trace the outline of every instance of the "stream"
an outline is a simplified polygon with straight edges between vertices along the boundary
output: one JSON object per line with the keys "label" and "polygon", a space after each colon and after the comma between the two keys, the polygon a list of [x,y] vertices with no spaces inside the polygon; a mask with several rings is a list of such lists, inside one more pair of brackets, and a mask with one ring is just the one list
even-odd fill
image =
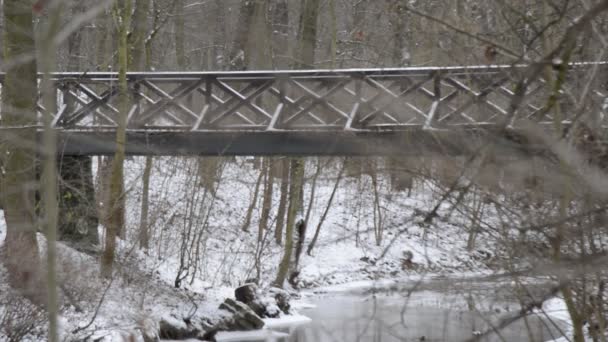
{"label": "stream", "polygon": [[[362,289],[337,292],[327,292],[319,291],[306,295],[301,302],[313,303],[314,307],[298,309],[300,313],[311,318],[312,322],[294,329],[288,341],[295,342],[319,342],[354,341],[371,342],[414,341],[467,341],[478,337],[480,341],[550,341],[562,336],[566,327],[565,323],[541,314],[533,314],[518,320],[496,333],[481,334],[491,329],[507,318],[517,315],[520,309],[517,298],[514,298],[512,285],[508,283],[459,283],[452,280],[426,283],[412,290],[412,286],[398,286],[380,290]],[[527,294],[540,293],[548,287],[538,284],[527,289]]]}

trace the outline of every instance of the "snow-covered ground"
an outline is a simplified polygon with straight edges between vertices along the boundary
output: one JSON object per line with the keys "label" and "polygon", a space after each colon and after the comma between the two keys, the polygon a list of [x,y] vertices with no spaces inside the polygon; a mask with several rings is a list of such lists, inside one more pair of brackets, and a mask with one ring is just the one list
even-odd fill
{"label": "snow-covered ground", "polygon": [[[436,227],[426,228],[420,224],[422,211],[429,210],[437,203],[437,195],[430,191],[415,191],[410,198],[405,192],[390,191],[388,182],[380,180],[378,189],[384,233],[380,247],[375,242],[373,213],[374,193],[369,176],[343,179],[322,229],[313,256],[303,255],[301,261],[301,285],[309,287],[371,279],[407,277],[411,273],[431,272],[435,273],[473,271],[478,272],[487,270],[487,261],[495,254],[495,246],[487,245],[483,236],[479,237],[476,252],[466,252],[466,239],[457,216],[450,222],[442,222]],[[256,277],[254,257],[257,245],[257,232],[262,196],[259,197],[247,232],[241,231],[259,172],[242,158],[224,168],[215,198],[197,186],[197,160],[164,159],[155,163],[151,184],[150,200],[155,244],[149,252],[156,257],[148,259],[149,266],[157,268],[161,277],[172,283],[177,268],[181,234],[191,229],[192,220],[202,232],[200,239],[200,248],[203,253],[196,276],[188,278],[188,288],[197,291],[224,286],[235,287],[247,279]],[[318,181],[306,236],[305,247],[311,239],[334,186],[337,168],[327,167]],[[130,184],[128,225],[134,237],[139,218],[142,162],[128,162]],[[283,248],[274,244],[271,231],[266,238],[261,259],[260,281],[267,284],[274,279]],[[400,262],[404,251],[411,252],[418,269],[414,272],[402,272]],[[272,228],[278,204],[280,182],[277,178],[274,188],[274,200],[270,223]],[[310,180],[305,190],[305,207],[309,202]],[[311,177],[314,170],[308,170],[307,176]]]}
{"label": "snow-covered ground", "polygon": [[[77,252],[60,244],[59,251],[60,278],[66,285],[61,291],[65,306],[61,314],[61,330],[66,339],[78,339],[93,335],[115,340],[164,317],[184,318],[194,316],[215,320],[222,316],[217,308],[224,298],[233,297],[234,288],[257,276],[262,287],[268,286],[275,278],[283,247],[275,244],[272,231],[268,232],[260,246],[257,233],[262,197],[259,196],[247,232],[242,229],[259,173],[246,158],[241,158],[223,167],[215,196],[199,184],[197,159],[155,158],[150,185],[150,217],[151,245],[146,254],[136,246],[141,203],[143,160],[139,158],[126,162],[127,220],[127,238],[119,243],[116,277],[111,281],[100,278],[97,258]],[[501,251],[481,234],[474,251],[468,252],[462,226],[466,221],[456,213],[430,227],[421,223],[424,213],[436,205],[439,195],[430,184],[421,185],[409,196],[404,192],[392,192],[387,181],[381,177],[377,185],[381,220],[384,231],[382,240],[378,245],[374,229],[374,199],[371,177],[364,175],[357,178],[344,178],[321,231],[318,242],[311,256],[302,254],[299,286],[317,293],[350,290],[363,287],[389,287],[396,284],[441,276],[445,277],[489,274],[492,262]],[[310,241],[333,188],[338,167],[330,163],[323,171],[318,181],[304,246]],[[274,203],[269,226],[274,227],[280,182],[277,178],[274,187]],[[401,261],[404,252],[412,252],[414,267],[402,270]],[[311,170],[307,170],[308,180],[304,198],[305,208],[309,202]],[[184,276],[179,290],[173,287],[177,274]],[[4,219],[0,216],[0,244],[4,239]],[[449,211],[450,205],[440,206],[441,214]],[[285,318],[280,322],[268,321],[268,326],[286,323]],[[226,334],[224,341],[243,337]],[[44,249],[44,239],[41,235],[40,244]],[[305,302],[294,306],[304,308]],[[0,267],[0,276],[6,273]]]}

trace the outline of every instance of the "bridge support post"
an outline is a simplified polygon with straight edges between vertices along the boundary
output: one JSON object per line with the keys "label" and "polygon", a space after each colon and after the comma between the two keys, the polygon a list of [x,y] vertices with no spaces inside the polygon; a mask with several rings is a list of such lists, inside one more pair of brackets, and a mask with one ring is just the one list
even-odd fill
{"label": "bridge support post", "polygon": [[99,243],[98,230],[98,220],[95,202],[95,196],[93,182],[91,157],[83,156],[63,156],[59,162],[59,169],[61,176],[59,190],[59,215],[58,219],[59,227],[59,240],[66,241],[72,243],[75,247],[82,250],[89,251]]}
{"label": "bridge support post", "polygon": [[[98,217],[95,202],[95,191],[92,174],[92,161],[90,156],[67,156],[61,155],[58,161],[59,188],[58,235],[59,240],[71,243],[74,247],[86,251],[91,251],[99,244],[98,227]],[[71,109],[75,104],[69,93],[69,86],[64,86],[63,91],[64,104]]]}
{"label": "bridge support post", "polygon": [[403,191],[407,190],[410,194],[413,187],[414,175],[408,171],[412,169],[412,165],[416,162],[415,158],[401,157],[388,157],[385,161],[387,169],[389,173],[391,188],[396,191]]}

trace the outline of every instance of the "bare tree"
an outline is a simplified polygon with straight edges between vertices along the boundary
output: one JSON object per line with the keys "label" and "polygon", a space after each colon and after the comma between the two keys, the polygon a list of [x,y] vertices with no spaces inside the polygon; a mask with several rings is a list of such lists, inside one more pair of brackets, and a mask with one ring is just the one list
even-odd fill
{"label": "bare tree", "polygon": [[[284,253],[279,268],[276,280],[273,283],[278,287],[282,287],[292,264],[293,242],[294,229],[296,224],[306,226],[306,222],[298,222],[297,218],[298,214],[302,215],[302,195],[304,180],[304,174],[305,160],[302,158],[293,158],[290,162],[290,179],[289,202],[287,212],[287,220],[286,224]],[[300,39],[298,47],[297,59],[299,67],[309,66],[313,66],[315,58],[316,39],[319,8],[319,0],[306,0],[303,5],[302,15],[300,19]]]}
{"label": "bare tree", "polygon": [[40,265],[36,235],[36,215],[35,193],[37,181],[36,172],[36,116],[37,82],[37,71],[35,55],[34,33],[31,3],[17,0],[3,1],[4,22],[11,25],[4,25],[4,55],[7,60],[18,60],[16,65],[6,70],[2,91],[2,126],[15,128],[2,137],[2,190],[1,197],[7,229],[3,260],[9,275],[9,281],[14,288],[19,289],[28,297],[40,304],[45,303],[45,297],[38,285],[40,278]]}
{"label": "bare tree", "polygon": [[121,0],[116,3],[114,7],[114,18],[118,26],[118,55],[119,77],[120,114],[118,120],[118,126],[116,138],[116,150],[113,161],[112,168],[112,173],[110,181],[110,195],[109,199],[110,209],[110,214],[106,230],[105,247],[102,258],[101,269],[102,274],[106,277],[111,277],[116,245],[116,239],[120,231],[124,229],[124,173],[124,166],[126,138],[126,129],[127,117],[130,105],[129,92],[126,75],[128,67],[128,45],[127,38],[130,25],[131,7],[131,2],[127,0]]}

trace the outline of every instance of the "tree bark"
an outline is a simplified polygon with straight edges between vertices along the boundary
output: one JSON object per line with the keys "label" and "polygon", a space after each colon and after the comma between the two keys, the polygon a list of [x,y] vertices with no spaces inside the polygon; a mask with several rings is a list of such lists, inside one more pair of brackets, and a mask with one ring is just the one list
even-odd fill
{"label": "tree bark", "polygon": [[118,23],[118,51],[120,112],[118,116],[118,125],[116,137],[116,149],[112,166],[112,172],[110,186],[110,215],[106,229],[105,246],[104,252],[102,256],[101,271],[102,275],[106,277],[111,277],[116,246],[116,238],[121,230],[124,229],[124,195],[123,190],[124,168],[126,137],[126,124],[129,107],[129,94],[126,74],[128,66],[128,50],[127,35],[130,24],[131,6],[129,0],[119,0],[115,5],[115,18]]}
{"label": "tree bark", "polygon": [[289,205],[287,213],[287,217],[284,252],[279,268],[276,280],[274,281],[274,285],[282,289],[290,267],[293,249],[293,234],[296,222],[297,215],[301,208],[302,204],[300,201],[301,197],[302,183],[304,172],[304,166],[303,161],[299,158],[293,158],[290,163],[290,168],[291,180],[289,192]]}
{"label": "tree bark", "polygon": [[297,60],[297,68],[314,68],[315,54],[317,34],[317,24],[320,0],[305,0],[300,20],[299,48],[296,56]]}
{"label": "tree bark", "polygon": [[360,61],[365,60],[365,53],[364,44],[367,38],[368,33],[365,27],[365,19],[366,13],[369,9],[369,0],[359,0],[354,4],[353,9],[354,13],[353,18],[353,26],[351,30],[353,33],[353,40],[355,43],[352,54],[355,61]]}
{"label": "tree bark", "polygon": [[[56,249],[58,214],[58,203],[57,196],[58,192],[57,181],[57,135],[52,125],[53,117],[47,113],[43,117],[44,130],[41,151],[43,161],[42,178],[40,188],[43,195],[43,212],[42,223],[46,237],[46,280],[48,327],[47,339],[51,342],[59,341],[58,326],[58,308]],[[55,68],[57,47],[56,40],[56,35],[60,28],[61,22],[61,16],[64,6],[60,2],[50,8],[49,13],[39,51],[41,71],[43,75],[40,85],[40,90],[45,108],[57,108],[57,100],[56,91],[52,84],[51,75]],[[91,187],[89,194],[95,195]]]}
{"label": "tree bark", "polygon": [[305,222],[308,222],[314,205],[317,181],[322,169],[322,165],[320,156],[317,159],[317,165],[315,173],[312,180],[311,187],[311,193],[309,199],[308,205],[307,206],[305,218],[304,217]]}
{"label": "tree bark", "polygon": [[274,181],[274,169],[272,166],[273,159],[270,157],[266,157],[264,160],[264,164],[263,171],[266,176],[264,186],[264,196],[258,230],[258,242],[262,241],[264,232],[267,230],[269,217],[272,204]]}
{"label": "tree bark", "polygon": [[376,245],[381,246],[383,238],[384,227],[383,222],[382,207],[380,203],[379,189],[378,178],[377,173],[375,169],[375,164],[373,165],[374,169],[369,173],[371,174],[372,184],[374,195],[373,212],[374,228]]}
{"label": "tree bark", "polygon": [[105,11],[97,20],[97,25],[99,28],[97,32],[96,61],[98,71],[106,71],[114,65],[112,58],[113,43],[111,38],[114,32],[112,22],[111,13]]}
{"label": "tree bark", "polygon": [[[392,37],[391,44],[392,42],[391,67],[406,67],[410,65],[411,61],[411,57],[408,49],[406,37],[406,13],[404,5],[400,1],[392,0],[387,0],[387,8],[389,12],[389,20],[392,31],[391,33]],[[414,164],[412,158],[402,157],[389,157],[385,160],[389,166],[389,171],[392,189],[398,191],[408,190],[409,195],[413,187],[413,175],[404,169],[410,164]],[[409,85],[405,83],[399,85],[400,91],[405,91]]]}
{"label": "tree bark", "polygon": [[[305,162],[303,158],[293,158],[290,163],[290,182],[289,205],[287,213],[287,218],[284,255],[280,264],[275,284],[277,287],[282,287],[290,268],[293,245],[293,232],[296,221],[296,216],[302,208],[302,194],[303,190]],[[296,66],[300,68],[313,67],[315,58],[315,52],[318,14],[319,10],[319,0],[306,0],[303,5],[302,15],[300,18],[300,38],[299,42]],[[302,219],[301,223],[305,228],[306,222]],[[290,280],[294,280],[292,276]]]}
{"label": "tree bark", "polygon": [[135,0],[135,5],[133,17],[133,28],[129,37],[129,70],[136,71],[146,70],[146,51],[145,44],[146,34],[148,31],[148,20],[147,16],[150,8],[150,0]]}
{"label": "tree bark", "polygon": [[275,0],[272,5],[271,10],[271,31],[273,35],[272,44],[272,54],[273,66],[280,69],[287,68],[290,62],[289,52],[289,14],[287,2],[286,0]]}
{"label": "tree bark", "polygon": [[36,152],[34,146],[36,139],[36,129],[32,127],[36,124],[37,74],[31,1],[15,0],[3,0],[4,22],[9,24],[4,25],[4,53],[5,61],[23,57],[25,60],[6,71],[2,91],[2,126],[21,127],[1,137],[3,149],[1,155],[4,172],[1,197],[7,230],[4,246],[4,263],[8,272],[10,284],[38,304],[44,304],[46,298],[40,286],[40,264],[38,247],[36,237],[36,213],[35,204],[36,174]]}
{"label": "tree bark", "polygon": [[317,240],[319,236],[322,225],[324,222],[330,209],[341,180],[345,169],[345,165],[343,162],[337,177],[329,199],[324,211],[317,225],[313,238],[309,244],[307,248],[307,255],[311,255]]}
{"label": "tree bark", "polygon": [[175,17],[174,26],[175,24],[174,32],[176,59],[177,65],[180,71],[185,71],[186,65],[187,64],[186,60],[184,36],[185,27],[184,16],[184,4],[183,0],[175,0]]}
{"label": "tree bark", "polygon": [[278,245],[282,244],[282,235],[285,217],[285,213],[287,205],[289,182],[289,164],[287,159],[280,160],[281,168],[281,179],[280,194],[279,205],[277,211],[277,216],[275,230],[275,240]]}
{"label": "tree bark", "polygon": [[[68,71],[80,71],[82,67],[82,63],[81,62],[83,58],[81,55],[82,37],[82,30],[76,30],[68,39]],[[77,1],[73,3],[72,12],[72,17],[76,17],[82,14],[86,9],[84,1]]]}
{"label": "tree bark", "polygon": [[221,163],[221,157],[200,157],[198,160],[198,168],[200,176],[199,179],[200,179],[199,184],[201,186],[212,193],[215,193],[216,182],[218,177],[218,171],[220,167]]}
{"label": "tree bark", "polygon": [[248,69],[257,70],[266,70],[272,68],[272,51],[270,27],[265,14],[269,12],[268,0],[253,0],[253,7],[250,21],[250,26],[248,30],[248,38],[246,44],[245,54],[246,56],[245,65]]}
{"label": "tree bark", "polygon": [[229,57],[228,64],[231,70],[242,70],[246,69],[249,63],[249,56],[246,55],[247,45],[247,41],[254,14],[255,2],[248,0],[241,0],[240,8],[238,18],[238,26],[236,30],[236,34],[234,39]]}
{"label": "tree bark", "polygon": [[245,220],[242,226],[242,231],[248,232],[251,221],[252,215],[255,208],[257,202],[260,185],[264,174],[262,171],[260,171],[256,181],[254,189],[252,198],[246,214]]}
{"label": "tree bark", "polygon": [[[147,55],[147,50],[145,45],[146,35],[148,31],[148,20],[147,15],[150,8],[150,0],[135,0],[135,5],[133,19],[133,28],[129,37],[128,43],[129,47],[129,70],[134,71],[146,71],[150,68],[148,64],[150,59]],[[150,229],[148,220],[149,212],[149,186],[153,162],[152,156],[146,156],[144,170],[142,178],[142,195],[140,213],[139,231],[138,233],[139,247],[145,250],[149,249]]]}
{"label": "tree bark", "polygon": [[141,210],[140,215],[139,238],[139,244],[140,248],[145,250],[149,249],[149,237],[150,239],[148,218],[149,212],[149,186],[153,162],[152,161],[152,157],[146,157],[144,171],[142,181],[142,191]]}
{"label": "tree bark", "polygon": [[[85,156],[61,156],[59,167],[60,180],[59,187],[59,215],[58,219],[59,239],[67,242],[80,250],[92,252],[99,243],[98,228],[99,222],[95,204],[95,190],[92,175],[92,158]],[[80,71],[82,67],[82,32],[78,30],[68,38],[68,71]],[[67,88],[64,92],[64,102],[67,107],[65,111],[70,112],[76,107],[75,100],[69,95]],[[84,2],[75,2],[72,11],[72,17],[80,16],[85,11]]]}
{"label": "tree bark", "polygon": [[59,167],[61,178],[59,189],[60,196],[59,201],[59,239],[70,243],[77,249],[90,252],[94,251],[94,246],[99,245],[98,226],[99,222],[95,204],[95,191],[93,183],[91,157],[81,156],[63,156]]}
{"label": "tree bark", "polygon": [[215,0],[214,4],[215,18],[215,27],[211,60],[210,66],[215,69],[224,70],[227,64],[226,47],[226,33],[225,20],[226,20],[224,0]]}

